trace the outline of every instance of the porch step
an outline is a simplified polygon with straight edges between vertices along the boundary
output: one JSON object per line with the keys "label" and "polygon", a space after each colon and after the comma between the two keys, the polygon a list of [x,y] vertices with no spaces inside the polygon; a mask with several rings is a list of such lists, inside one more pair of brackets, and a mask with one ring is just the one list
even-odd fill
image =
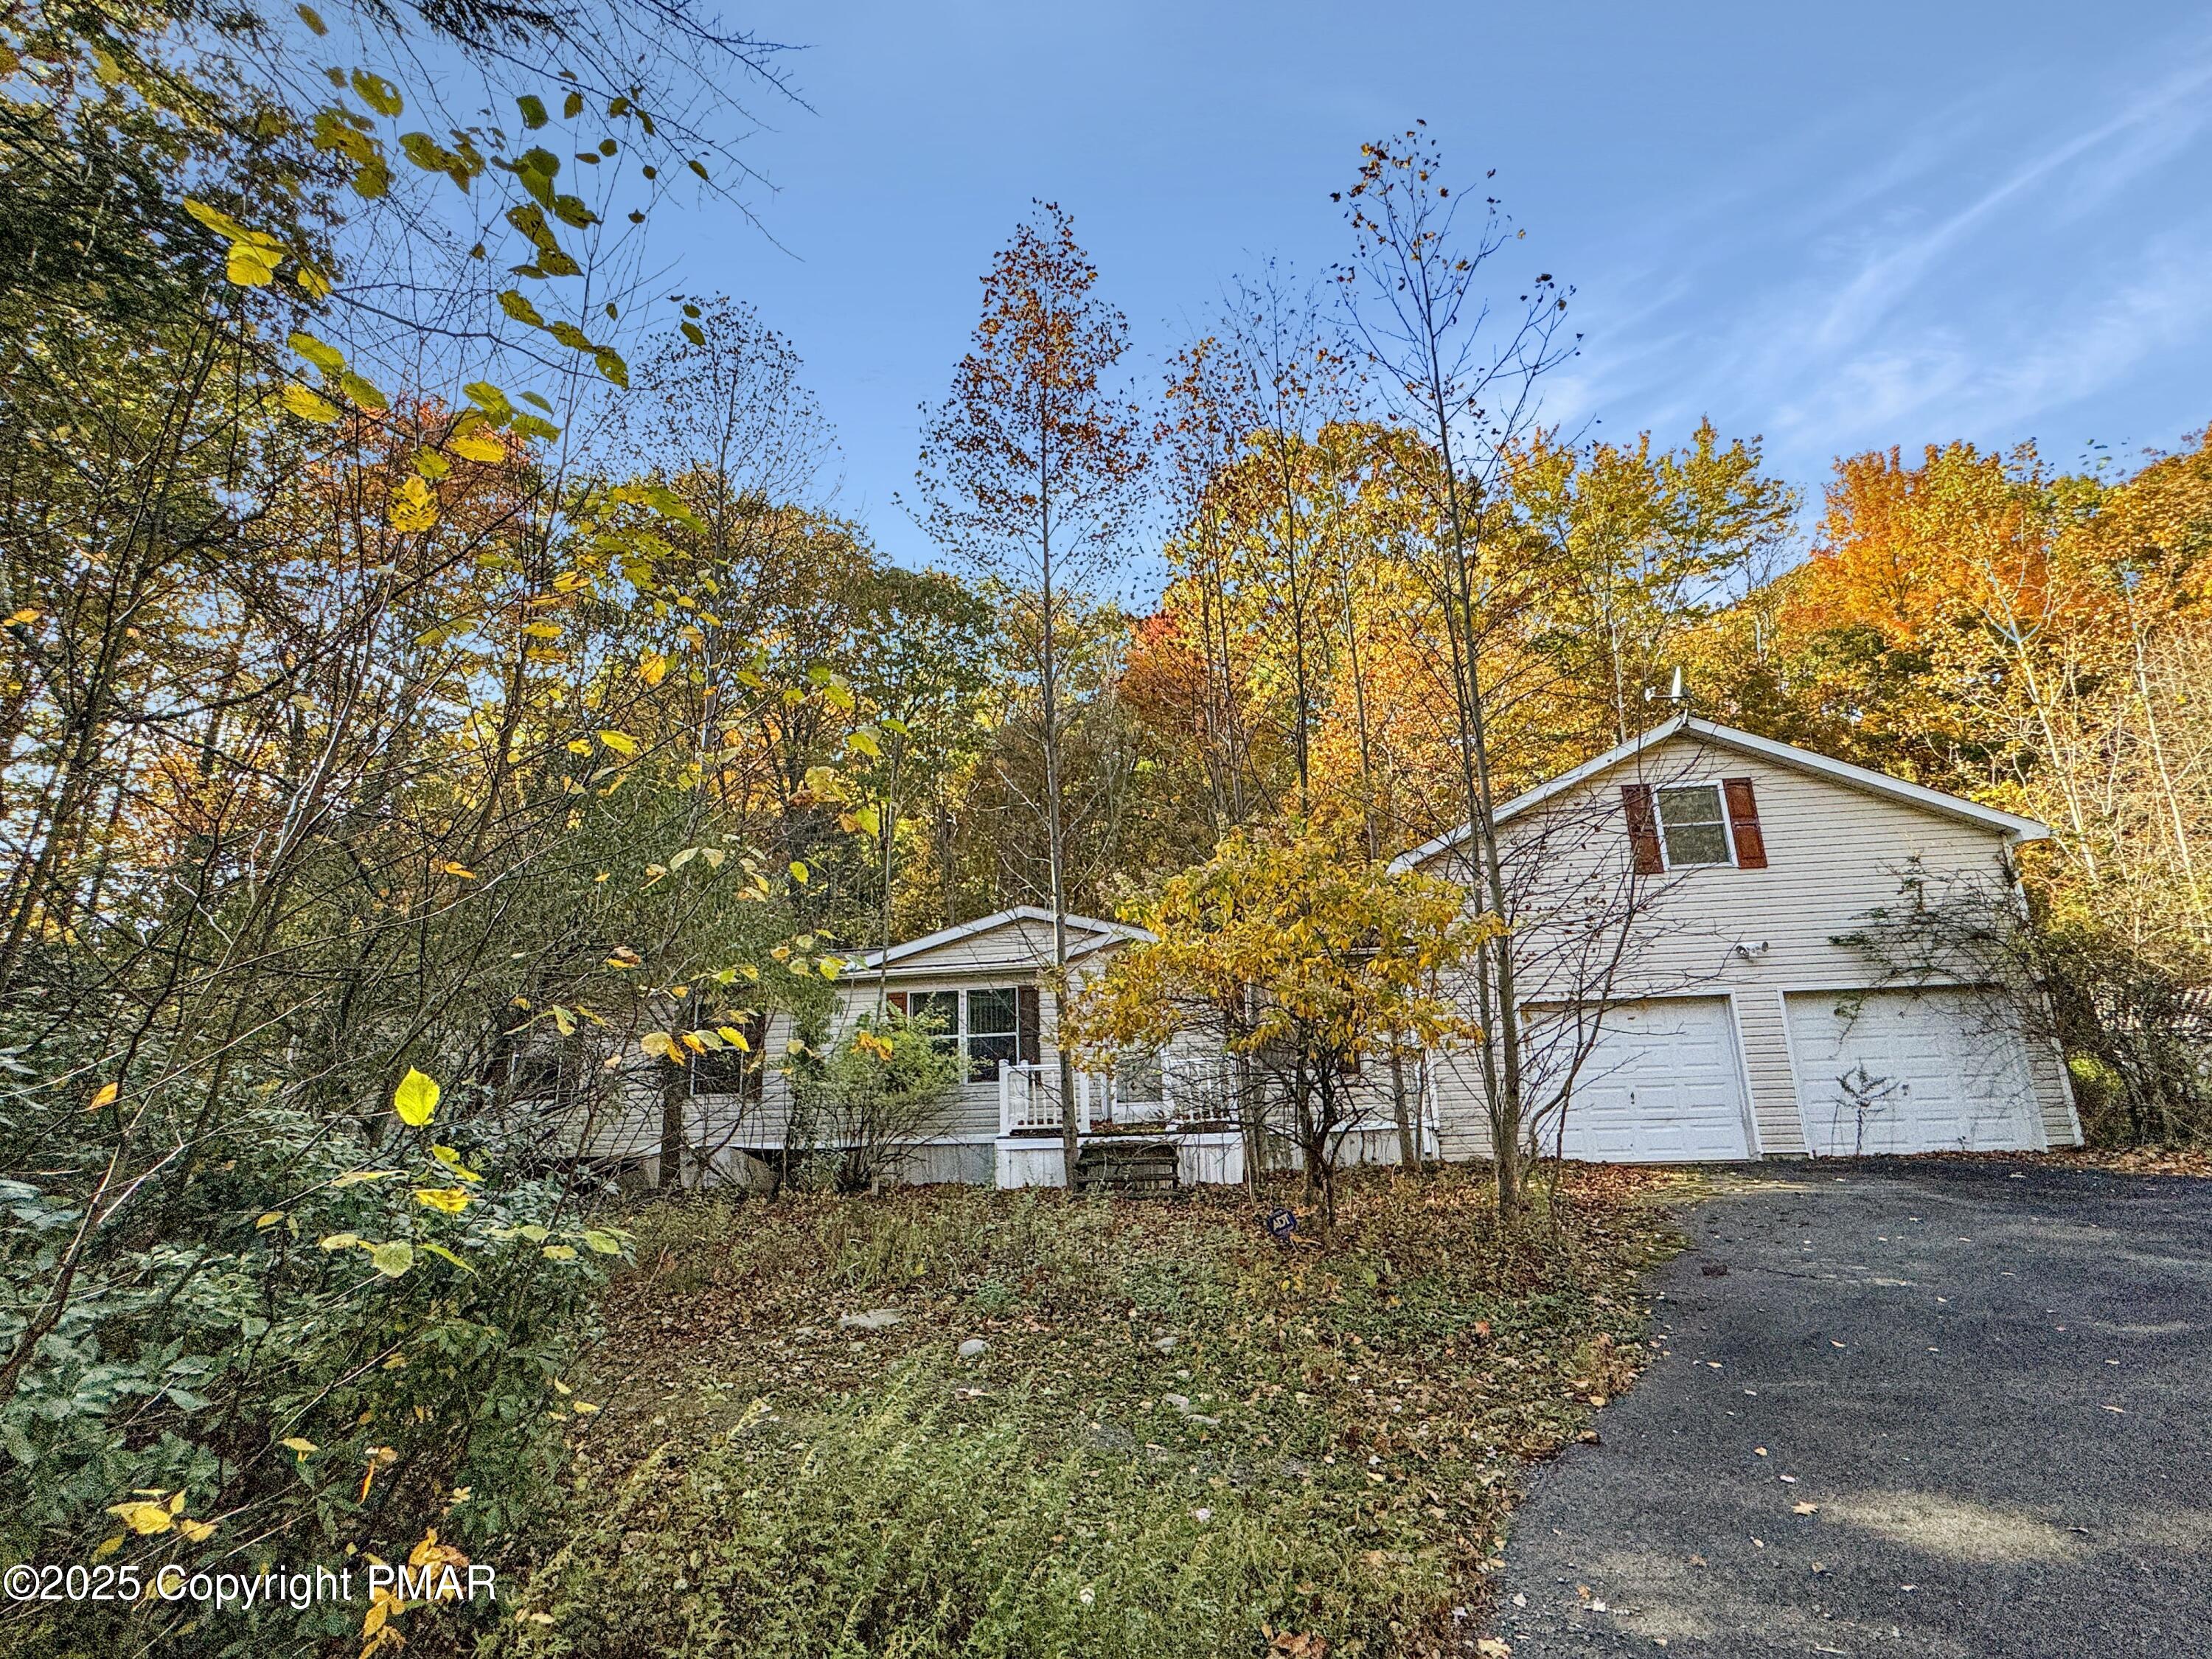
{"label": "porch step", "polygon": [[1089,1141],[1079,1151],[1076,1174],[1079,1192],[1106,1192],[1131,1196],[1170,1194],[1179,1190],[1178,1158],[1175,1145],[1166,1140],[1118,1139]]}

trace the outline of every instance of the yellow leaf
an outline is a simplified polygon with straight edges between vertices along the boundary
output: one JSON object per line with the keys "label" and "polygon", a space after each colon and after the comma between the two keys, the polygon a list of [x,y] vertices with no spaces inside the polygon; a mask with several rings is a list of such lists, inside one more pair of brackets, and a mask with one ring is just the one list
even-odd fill
{"label": "yellow leaf", "polygon": [[750,1046],[744,1036],[735,1028],[725,1025],[717,1028],[718,1033],[731,1047],[743,1053],[750,1053]]}
{"label": "yellow leaf", "polygon": [[635,738],[619,731],[602,730],[598,734],[601,742],[609,749],[623,757],[633,757],[637,753],[638,746]]}
{"label": "yellow leaf", "polygon": [[647,650],[641,657],[639,667],[640,676],[649,687],[656,687],[663,682],[669,670],[670,660],[664,653]]}
{"label": "yellow leaf", "polygon": [[459,878],[471,880],[476,879],[476,872],[456,862],[447,861],[440,864],[437,867],[442,872]]}
{"label": "yellow leaf", "polygon": [[188,1540],[195,1543],[203,1542],[213,1535],[216,1528],[213,1523],[179,1516],[176,1522],[176,1528]]}
{"label": "yellow leaf", "polygon": [[681,1054],[675,1039],[665,1031],[653,1031],[643,1034],[639,1040],[640,1048],[646,1053],[680,1064]]}
{"label": "yellow leaf", "polygon": [[285,1438],[278,1443],[302,1456],[314,1453],[320,1449],[313,1443],[302,1437],[294,1437]]}
{"label": "yellow leaf", "polygon": [[410,476],[392,490],[387,519],[392,528],[404,532],[416,532],[428,530],[437,523],[439,515],[435,498],[428,483],[419,476]]}
{"label": "yellow leaf", "polygon": [[[481,1182],[482,1176],[466,1167],[456,1149],[445,1146],[434,1146],[431,1150],[434,1157],[448,1168],[461,1180],[471,1183]],[[574,1028],[572,1021],[568,1029],[572,1031]]]}
{"label": "yellow leaf", "polygon": [[244,239],[233,243],[229,248],[226,268],[227,279],[238,286],[269,286],[287,252],[276,240],[262,233],[248,232]]}
{"label": "yellow leaf", "polygon": [[11,627],[27,625],[38,620],[41,613],[34,608],[26,607],[13,613],[7,620],[7,625]]}
{"label": "yellow leaf", "polygon": [[810,878],[809,869],[804,862],[793,860],[789,866],[789,872],[793,878],[802,885],[807,884]]}
{"label": "yellow leaf", "polygon": [[337,406],[307,386],[295,382],[287,384],[280,394],[280,400],[286,410],[295,416],[317,423],[326,424],[336,422],[341,414]]}
{"label": "yellow leaf", "polygon": [[549,1258],[559,1261],[571,1261],[576,1258],[577,1251],[571,1246],[556,1244],[542,1246],[542,1254]]}
{"label": "yellow leaf", "polygon": [[413,1194],[416,1200],[426,1206],[450,1215],[458,1214],[465,1209],[471,1200],[465,1188],[457,1187],[443,1188],[416,1188]]}
{"label": "yellow leaf", "polygon": [[[559,639],[564,631],[560,624],[541,621],[526,624],[522,630],[526,636],[550,640]],[[582,745],[584,752],[588,752],[588,745]]]}
{"label": "yellow leaf", "polygon": [[573,1401],[571,1408],[578,1415],[586,1415],[595,1413],[600,1409],[596,1404],[581,1401]]}
{"label": "yellow leaf", "polygon": [[319,1242],[319,1248],[326,1251],[332,1251],[356,1247],[362,1243],[357,1235],[349,1232],[342,1232],[325,1237]]}
{"label": "yellow leaf", "polygon": [[93,1097],[87,1110],[96,1110],[111,1104],[118,1097],[119,1087],[116,1082],[109,1082],[102,1086]]}
{"label": "yellow leaf", "polygon": [[496,464],[506,460],[507,454],[507,447],[495,436],[480,429],[459,434],[448,439],[445,447],[464,459],[483,464]]}
{"label": "yellow leaf", "polygon": [[421,1127],[430,1122],[440,1097],[440,1086],[434,1080],[411,1066],[395,1090],[393,1099],[394,1109],[404,1122],[412,1127]]}
{"label": "yellow leaf", "polygon": [[392,1170],[357,1170],[346,1172],[335,1178],[331,1184],[334,1189],[387,1178],[399,1172]]}
{"label": "yellow leaf", "polygon": [[160,1504],[142,1501],[112,1506],[104,1511],[118,1517],[133,1532],[143,1535],[152,1535],[171,1529],[175,1519],[167,1509]]}
{"label": "yellow leaf", "polygon": [[285,1212],[282,1211],[272,1211],[264,1213],[257,1218],[256,1224],[257,1230],[264,1229],[274,1225],[285,1219]]}

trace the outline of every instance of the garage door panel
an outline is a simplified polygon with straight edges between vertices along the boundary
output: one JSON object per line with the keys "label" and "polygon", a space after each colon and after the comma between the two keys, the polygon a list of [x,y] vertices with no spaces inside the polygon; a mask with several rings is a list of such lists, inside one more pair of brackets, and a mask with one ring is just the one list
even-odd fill
{"label": "garage door panel", "polygon": [[2025,1042],[1990,994],[1968,988],[1792,995],[1785,1000],[1796,1082],[1809,1152],[1831,1156],[1902,1154],[1947,1150],[1987,1151],[2038,1149],[2045,1143],[2033,1093]]}
{"label": "garage door panel", "polygon": [[[1625,1003],[1606,1010],[1595,1044],[1577,1078],[1563,1125],[1555,1123],[1547,1135],[1568,1158],[1593,1162],[1737,1161],[1750,1157],[1743,1086],[1729,1005],[1722,997]],[[1531,1009],[1531,1046],[1540,1049],[1567,1041],[1564,1017]]]}

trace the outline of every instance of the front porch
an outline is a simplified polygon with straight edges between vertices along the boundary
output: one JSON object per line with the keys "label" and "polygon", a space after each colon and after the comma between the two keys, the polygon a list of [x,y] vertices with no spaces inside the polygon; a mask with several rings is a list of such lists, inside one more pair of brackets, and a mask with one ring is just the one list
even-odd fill
{"label": "front porch", "polygon": [[[1192,1059],[1149,1058],[1099,1073],[1078,1072],[1074,1078],[1079,1149],[1148,1138],[1173,1146],[1178,1185],[1240,1184],[1247,1178],[1245,1146],[1218,1070]],[[994,1149],[995,1185],[1000,1188],[1066,1185],[1060,1085],[1057,1065],[1023,1064],[1001,1066],[999,1078],[1000,1124]]]}

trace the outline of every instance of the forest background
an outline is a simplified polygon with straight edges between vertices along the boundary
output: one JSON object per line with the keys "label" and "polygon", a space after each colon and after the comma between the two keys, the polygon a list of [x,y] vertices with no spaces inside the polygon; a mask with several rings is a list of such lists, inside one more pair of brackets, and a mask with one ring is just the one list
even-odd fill
{"label": "forest background", "polygon": [[[1243,836],[1293,841],[1368,867],[1469,815],[1467,685],[1483,695],[1491,790],[1499,800],[1670,714],[1677,672],[1696,712],[2049,822],[2025,862],[2027,969],[2053,988],[2087,1128],[2106,1143],[2187,1144],[2212,1130],[2199,1048],[2212,972],[2212,432],[2174,434],[2173,452],[2086,473],[1961,442],[1840,458],[1814,501],[1766,467],[1757,436],[1700,428],[1605,442],[1543,422],[1543,378],[1577,350],[1571,287],[1516,264],[1522,232],[1415,127],[1346,157],[1345,267],[1312,288],[1270,266],[1233,278],[1162,376],[1146,375],[1067,213],[1040,203],[987,273],[974,348],[921,427],[910,513],[945,552],[939,569],[891,564],[825,487],[829,435],[795,351],[738,297],[665,290],[643,233],[683,192],[743,212],[742,100],[783,97],[775,52],[672,0],[621,9],[476,1],[266,14],[156,3],[15,7],[0,39],[7,218],[0,228],[0,608],[7,612],[0,779],[0,1200],[9,1212],[0,1342],[7,1551],[82,1559],[336,1537],[397,1553],[477,1546],[520,1526],[543,1496],[599,1273],[627,1249],[574,1170],[513,1154],[505,1114],[538,1046],[786,1065],[746,1039],[775,1007],[817,1019],[849,953],[1019,902],[1110,915]],[[1425,260],[1452,291],[1427,422],[1396,295]],[[1165,592],[1133,605],[1123,573],[1164,559]]]}

